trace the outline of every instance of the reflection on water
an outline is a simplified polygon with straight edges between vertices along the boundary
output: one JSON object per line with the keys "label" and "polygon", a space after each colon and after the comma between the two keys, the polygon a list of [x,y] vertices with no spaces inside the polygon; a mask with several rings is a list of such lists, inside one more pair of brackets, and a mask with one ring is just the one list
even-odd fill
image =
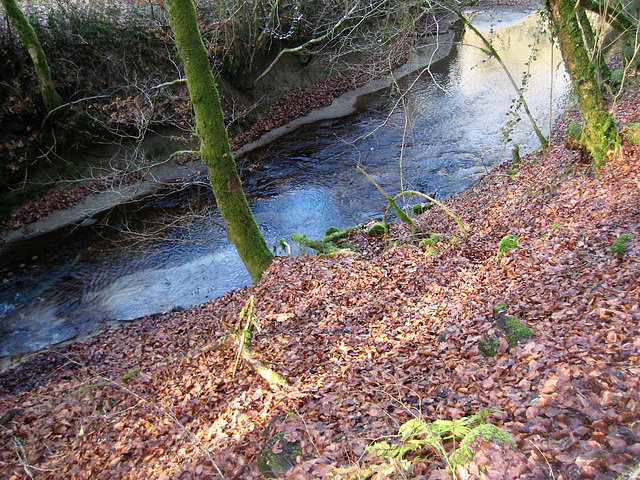
{"label": "reflection on water", "polygon": [[[514,93],[501,67],[481,50],[481,41],[468,31],[450,62],[442,62],[429,71],[401,80],[401,92],[412,86],[402,99],[387,91],[361,100],[357,115],[307,126],[241,159],[245,189],[262,232],[270,245],[294,232],[317,238],[330,226],[347,227],[381,215],[385,207],[384,199],[372,184],[354,168],[360,163],[377,183],[391,195],[409,187],[440,198],[464,190],[492,166],[508,158],[511,145],[505,145],[503,129]],[[127,319],[199,303],[251,282],[233,247],[224,238],[224,228],[208,187],[199,184],[184,192],[173,192],[98,217],[93,225],[68,229],[14,245],[0,263],[0,356],[33,350],[69,338],[99,321]],[[501,11],[495,18],[481,13],[473,20],[490,37],[516,79],[521,79],[523,70],[530,72],[527,100],[542,129],[548,131],[550,103],[558,110],[567,100],[570,84],[547,39],[536,41],[538,17]],[[525,117],[509,135],[524,150],[537,148],[536,138]],[[536,61],[530,60],[531,44],[537,44]],[[548,92],[553,81],[553,102]]]}

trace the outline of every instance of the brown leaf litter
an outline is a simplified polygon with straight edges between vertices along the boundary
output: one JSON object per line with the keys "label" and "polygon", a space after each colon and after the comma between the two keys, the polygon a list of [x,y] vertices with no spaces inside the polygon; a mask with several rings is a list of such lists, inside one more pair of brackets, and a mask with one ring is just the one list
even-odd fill
{"label": "brown leaf litter", "polygon": [[[482,442],[473,461],[457,470],[458,478],[612,479],[635,465],[640,457],[640,149],[625,143],[623,152],[594,176],[578,153],[565,150],[560,122],[547,152],[526,156],[516,173],[500,166],[470,190],[445,200],[470,230],[464,239],[453,220],[435,207],[417,219],[423,231],[441,233],[436,255],[427,255],[403,225],[394,225],[388,242],[356,232],[350,238],[359,253],[323,258],[307,255],[276,258],[258,286],[243,288],[193,308],[146,317],[91,339],[37,355],[0,378],[0,478],[152,479],[261,478],[255,458],[274,430],[299,443],[304,453],[286,478],[357,478],[357,473],[385,462],[366,451],[373,442],[397,434],[398,426],[417,414],[429,420],[461,418],[488,407],[501,411],[488,419],[514,437],[517,450]],[[253,295],[262,332],[253,341],[252,352],[289,380],[290,386],[270,387],[255,373],[242,364],[235,378],[231,376],[235,351],[221,322],[233,325],[248,296]],[[536,337],[487,359],[478,353],[477,341],[490,326],[492,306],[505,299],[509,310],[534,331]],[[406,478],[448,478],[442,458],[415,461]],[[498,244],[507,233],[518,236],[518,246],[496,262]],[[611,255],[610,245],[624,232],[634,235],[624,254]],[[637,121],[637,93],[624,114]],[[370,478],[403,478],[376,474]]]}

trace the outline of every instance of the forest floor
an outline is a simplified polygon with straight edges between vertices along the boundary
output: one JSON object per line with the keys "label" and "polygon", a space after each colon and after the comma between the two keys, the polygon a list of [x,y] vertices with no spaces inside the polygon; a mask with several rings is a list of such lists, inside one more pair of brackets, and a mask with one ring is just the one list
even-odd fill
{"label": "forest floor", "polygon": [[[594,175],[579,152],[566,150],[564,139],[571,112],[557,123],[548,149],[523,158],[521,164],[500,166],[472,188],[443,202],[459,215],[469,234],[465,237],[452,219],[436,206],[415,219],[424,232],[440,234],[435,248],[419,247],[417,238],[403,225],[394,225],[387,239],[355,231],[349,237],[357,252],[329,257],[277,257],[256,286],[243,288],[198,306],[140,319],[88,340],[40,353],[0,377],[0,478],[184,479],[193,478],[262,479],[256,458],[263,448],[275,457],[291,451],[297,457],[285,478],[448,478],[447,459],[456,445],[443,437],[428,447],[424,434],[399,438],[398,427],[412,419],[460,421],[487,408],[494,409],[487,421],[510,435],[516,443],[476,442],[476,457],[455,470],[458,479],[611,479],[636,467],[640,454],[640,148],[625,142],[622,152]],[[289,385],[270,385],[242,360],[233,376],[236,349],[225,324],[235,325],[249,296],[254,296],[256,318],[261,328],[251,344],[252,354],[288,380]],[[512,348],[499,341],[495,358],[480,355],[477,341],[495,326],[491,310],[500,301],[536,334]],[[407,452],[402,463],[367,448],[382,439],[395,446],[417,439],[418,452]],[[617,103],[615,115],[619,122],[639,121],[640,91],[633,90]],[[517,246],[498,259],[499,244],[506,235],[517,235]],[[633,237],[617,254],[610,249],[622,233]]]}

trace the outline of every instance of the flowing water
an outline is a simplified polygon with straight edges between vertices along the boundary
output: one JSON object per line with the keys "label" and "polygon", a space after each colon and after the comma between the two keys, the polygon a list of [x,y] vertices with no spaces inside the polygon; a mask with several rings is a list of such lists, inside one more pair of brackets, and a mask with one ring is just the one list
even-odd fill
{"label": "flowing water", "polygon": [[[482,45],[472,32],[466,32],[451,56],[424,72],[417,72],[402,80],[400,91],[409,90],[402,103],[393,92],[385,91],[359,99],[357,114],[305,126],[239,159],[246,193],[263,234],[271,246],[294,232],[318,239],[329,226],[343,228],[383,215],[385,199],[355,167],[359,164],[391,195],[409,187],[440,198],[466,189],[493,166],[509,158],[512,145],[504,145],[504,129],[515,94],[501,67],[481,50]],[[170,191],[96,217],[94,221],[11,245],[0,262],[0,357],[38,350],[96,328],[105,321],[124,320],[196,304],[250,283],[250,278],[224,234],[224,228],[206,181],[180,191]],[[489,37],[518,82],[525,70],[532,74],[525,95],[541,129],[548,133],[550,119],[568,104],[570,85],[558,53],[540,33],[539,16],[507,11],[496,14],[482,13],[474,16],[474,24]],[[526,152],[538,147],[537,140],[524,114],[509,136]],[[532,44],[538,49],[532,56]]]}

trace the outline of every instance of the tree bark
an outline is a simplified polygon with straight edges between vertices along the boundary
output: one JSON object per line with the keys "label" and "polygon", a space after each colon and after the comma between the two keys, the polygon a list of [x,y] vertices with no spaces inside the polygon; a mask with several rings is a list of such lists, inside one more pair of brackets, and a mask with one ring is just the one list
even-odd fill
{"label": "tree bark", "polygon": [[44,105],[50,111],[60,106],[63,102],[55,87],[45,53],[30,22],[20,8],[15,0],[0,0],[7,14],[29,54],[33,62],[40,87]]}
{"label": "tree bark", "polygon": [[587,152],[592,157],[594,166],[598,167],[604,164],[606,158],[618,149],[620,140],[612,115],[606,110],[599,85],[595,76],[595,69],[584,43],[582,34],[576,13],[576,4],[574,0],[548,0],[547,6],[556,29],[561,51],[572,81],[574,89],[577,95],[584,123],[581,140]]}
{"label": "tree bark", "polygon": [[227,236],[235,246],[254,283],[258,282],[261,275],[270,263],[273,257],[262,236],[245,197],[237,170],[235,161],[231,152],[218,92],[209,61],[209,55],[202,41],[197,22],[196,12],[193,0],[167,0],[169,21],[175,36],[177,48],[184,62],[185,74],[196,119],[196,130],[201,142],[200,155],[208,168],[211,183],[218,207],[227,227]]}

